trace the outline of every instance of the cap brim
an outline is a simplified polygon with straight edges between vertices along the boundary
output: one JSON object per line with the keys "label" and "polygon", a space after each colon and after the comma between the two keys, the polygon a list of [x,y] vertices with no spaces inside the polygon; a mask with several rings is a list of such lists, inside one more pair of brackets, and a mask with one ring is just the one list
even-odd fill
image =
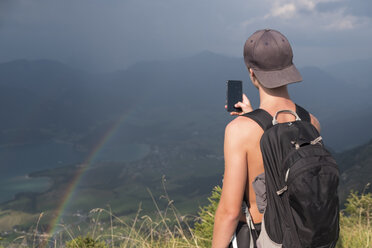
{"label": "cap brim", "polygon": [[292,65],[286,68],[281,70],[271,71],[265,71],[259,70],[252,68],[253,72],[255,73],[256,77],[263,86],[267,88],[274,88],[293,83],[302,81],[302,77],[296,67],[292,63]]}

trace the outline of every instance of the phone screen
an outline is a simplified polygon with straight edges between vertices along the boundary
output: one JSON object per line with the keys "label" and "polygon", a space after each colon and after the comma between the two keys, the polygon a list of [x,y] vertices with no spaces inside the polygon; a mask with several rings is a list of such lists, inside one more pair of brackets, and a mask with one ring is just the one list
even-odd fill
{"label": "phone screen", "polygon": [[236,80],[228,80],[227,83],[227,111],[230,112],[240,112],[243,110],[240,108],[235,108],[234,106],[237,102],[242,101],[242,81]]}

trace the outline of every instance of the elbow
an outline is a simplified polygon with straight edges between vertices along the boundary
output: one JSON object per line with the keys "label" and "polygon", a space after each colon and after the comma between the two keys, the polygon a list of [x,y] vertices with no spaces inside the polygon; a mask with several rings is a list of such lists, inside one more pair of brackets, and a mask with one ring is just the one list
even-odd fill
{"label": "elbow", "polygon": [[239,208],[233,208],[229,207],[219,206],[216,214],[216,218],[218,216],[222,218],[227,221],[236,222],[238,221],[240,217],[240,213],[241,209]]}

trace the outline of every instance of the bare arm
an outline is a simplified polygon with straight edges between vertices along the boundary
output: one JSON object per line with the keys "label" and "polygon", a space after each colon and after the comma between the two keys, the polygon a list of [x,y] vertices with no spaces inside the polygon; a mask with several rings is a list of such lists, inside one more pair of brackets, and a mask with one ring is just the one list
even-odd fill
{"label": "bare arm", "polygon": [[221,198],[216,212],[213,235],[212,247],[217,248],[221,247],[226,248],[228,245],[233,235],[240,217],[241,217],[241,208],[247,177],[247,168],[246,153],[244,149],[244,140],[241,136],[241,130],[238,117],[226,127],[225,134],[224,148],[225,166],[225,170]]}
{"label": "bare arm", "polygon": [[321,128],[320,124],[318,120],[314,115],[310,114],[311,118],[311,122],[315,127],[318,131],[320,134]]}

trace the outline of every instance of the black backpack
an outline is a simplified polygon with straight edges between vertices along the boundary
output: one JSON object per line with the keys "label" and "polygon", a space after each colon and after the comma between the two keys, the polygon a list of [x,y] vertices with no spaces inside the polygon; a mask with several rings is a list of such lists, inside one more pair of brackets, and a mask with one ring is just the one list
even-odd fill
{"label": "black backpack", "polygon": [[[288,248],[311,247],[324,248],[335,247],[339,233],[339,203],[337,190],[339,181],[339,173],[337,165],[330,152],[325,149],[322,139],[318,131],[311,123],[310,113],[296,104],[296,113],[290,110],[278,111],[274,117],[262,109],[257,109],[244,115],[256,121],[265,131],[261,138],[260,145],[264,163],[267,205],[264,214],[261,228],[261,232],[257,241],[257,247],[283,247]],[[277,123],[276,118],[280,112],[291,112],[297,119],[293,122]]]}

